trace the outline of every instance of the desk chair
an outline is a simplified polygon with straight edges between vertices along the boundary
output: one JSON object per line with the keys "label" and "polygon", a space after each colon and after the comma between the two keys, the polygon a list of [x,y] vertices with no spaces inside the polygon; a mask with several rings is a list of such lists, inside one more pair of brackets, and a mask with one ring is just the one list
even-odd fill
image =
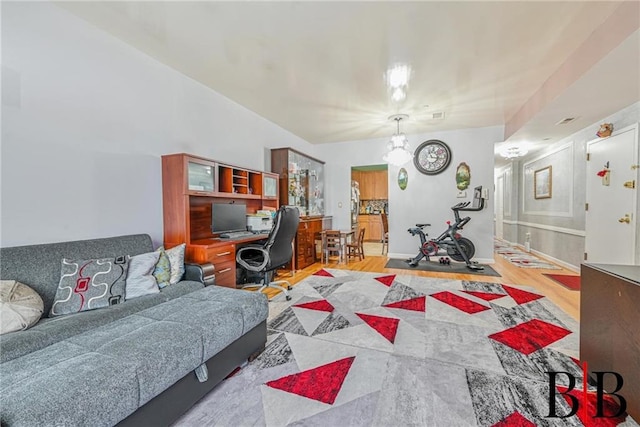
{"label": "desk chair", "polygon": [[[281,206],[277,212],[272,230],[263,246],[247,246],[237,250],[236,261],[241,267],[248,271],[263,274],[262,282],[243,286],[243,288],[258,287],[260,292],[269,287],[281,290],[284,294],[287,300],[292,300],[287,291],[291,289],[291,285],[287,280],[271,281],[274,271],[284,266],[291,261],[293,253],[292,244],[299,225],[299,212],[297,208],[292,206]],[[286,289],[279,284],[287,284]]]}

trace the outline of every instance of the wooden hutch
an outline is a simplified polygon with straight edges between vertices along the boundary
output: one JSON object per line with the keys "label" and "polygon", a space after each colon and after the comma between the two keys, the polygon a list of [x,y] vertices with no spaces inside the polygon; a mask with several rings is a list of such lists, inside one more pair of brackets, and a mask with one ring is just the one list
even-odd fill
{"label": "wooden hutch", "polygon": [[294,254],[292,262],[292,270],[302,269],[316,262],[316,245],[319,240],[320,232],[324,229],[330,229],[332,225],[332,218],[324,215],[324,162],[290,148],[271,149],[271,171],[279,174],[279,190],[280,204],[297,206],[300,212],[300,222],[294,243]]}
{"label": "wooden hutch", "polygon": [[230,241],[218,238],[211,231],[212,203],[231,203],[240,201],[245,204],[247,214],[254,214],[261,209],[275,209],[279,208],[278,174],[248,169],[201,157],[183,153],[162,156],[162,171],[164,243],[167,248],[186,243],[185,261],[200,263],[209,262],[214,265],[216,285],[231,287],[236,287],[236,262],[235,257],[236,245],[250,242],[257,239],[252,237]]}

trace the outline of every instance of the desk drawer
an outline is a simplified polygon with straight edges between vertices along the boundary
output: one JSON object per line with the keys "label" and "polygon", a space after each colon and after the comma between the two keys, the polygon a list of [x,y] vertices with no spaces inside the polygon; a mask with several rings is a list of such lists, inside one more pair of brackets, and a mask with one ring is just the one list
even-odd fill
{"label": "desk drawer", "polygon": [[208,261],[214,264],[214,265],[218,271],[218,264],[232,261],[235,262],[235,248],[233,244],[227,244],[225,245],[215,246],[206,249],[206,256]]}
{"label": "desk drawer", "polygon": [[236,288],[236,264],[235,260],[231,260],[233,261],[219,262],[214,265],[215,285],[227,287]]}

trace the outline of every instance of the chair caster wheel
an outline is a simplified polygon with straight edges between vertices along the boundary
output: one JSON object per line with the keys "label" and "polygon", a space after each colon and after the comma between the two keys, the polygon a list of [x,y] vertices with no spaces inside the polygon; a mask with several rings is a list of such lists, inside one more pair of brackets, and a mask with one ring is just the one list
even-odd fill
{"label": "chair caster wheel", "polygon": [[293,298],[291,296],[287,295],[286,298],[287,301],[289,301]]}

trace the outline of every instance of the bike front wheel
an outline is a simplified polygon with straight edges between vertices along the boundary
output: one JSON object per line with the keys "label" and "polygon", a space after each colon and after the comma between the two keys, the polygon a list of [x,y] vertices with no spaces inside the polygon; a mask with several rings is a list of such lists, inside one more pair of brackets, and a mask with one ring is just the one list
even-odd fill
{"label": "bike front wheel", "polygon": [[[475,247],[471,240],[464,237],[460,237],[456,241],[466,256],[468,260],[471,260],[475,254]],[[454,260],[460,262],[464,262],[466,261],[464,257],[457,249],[453,244],[447,248],[447,254]]]}

